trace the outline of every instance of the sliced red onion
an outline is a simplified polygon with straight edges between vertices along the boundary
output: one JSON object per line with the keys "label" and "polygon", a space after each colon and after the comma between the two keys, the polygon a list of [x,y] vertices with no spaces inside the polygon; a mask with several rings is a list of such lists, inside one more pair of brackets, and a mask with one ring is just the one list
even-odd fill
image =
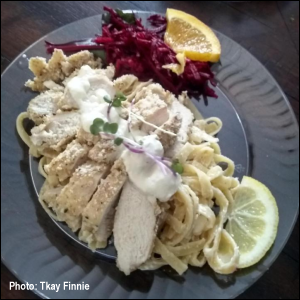
{"label": "sliced red onion", "polygon": [[134,153],[139,154],[145,153],[145,150],[141,148],[139,149],[140,148],[135,148],[135,146],[133,146],[126,142],[123,142],[123,145],[129,150]]}
{"label": "sliced red onion", "polygon": [[145,153],[146,155],[151,158],[160,165],[165,175],[166,173],[166,169],[170,171],[171,171],[171,173],[175,176],[176,176],[176,172],[169,166],[162,161],[160,156],[158,159],[158,157],[146,152]]}

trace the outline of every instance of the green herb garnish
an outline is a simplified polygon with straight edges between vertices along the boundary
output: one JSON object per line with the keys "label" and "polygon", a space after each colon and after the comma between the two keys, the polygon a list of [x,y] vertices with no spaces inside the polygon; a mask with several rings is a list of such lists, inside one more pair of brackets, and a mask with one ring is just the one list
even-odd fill
{"label": "green herb garnish", "polygon": [[90,129],[91,134],[95,135],[99,135],[97,134],[101,131],[98,131],[96,127],[93,125],[92,126],[91,124]]}
{"label": "green herb garnish", "polygon": [[121,92],[117,92],[115,96],[115,98],[116,98],[121,101],[125,101],[126,100],[126,96]]}
{"label": "green herb garnish", "polygon": [[95,120],[94,118],[93,124],[101,128],[102,128],[103,124],[104,126],[104,121],[100,118],[96,118]]}
{"label": "green herb garnish", "polygon": [[119,146],[123,143],[123,139],[121,138],[116,138],[114,141],[115,145]]}
{"label": "green herb garnish", "polygon": [[100,134],[98,133],[102,131],[104,125],[104,121],[102,120],[103,119],[98,118],[94,119],[93,123],[90,127],[90,132],[94,135]]}
{"label": "green herb garnish", "polygon": [[124,13],[122,10],[116,9],[116,12],[121,19],[129,24],[134,24],[136,20],[134,13]]}
{"label": "green herb garnish", "polygon": [[100,133],[100,132],[109,133],[115,134],[118,130],[118,124],[116,123],[111,123],[105,122],[101,119],[99,118],[95,118],[97,119],[94,119],[93,123],[90,127],[90,132],[94,135],[96,135]]}
{"label": "green herb garnish", "polygon": [[109,132],[113,134],[117,133],[118,129],[118,124],[116,123],[111,123],[109,126]]}
{"label": "green herb garnish", "polygon": [[106,103],[107,101],[107,103],[111,104],[112,101],[111,100],[109,96],[104,96],[103,98]]}
{"label": "green herb garnish", "polygon": [[122,93],[121,92],[117,92],[112,101],[107,97],[104,97],[104,100],[108,103],[112,105],[110,106],[117,107],[121,107],[122,105],[122,101],[125,101],[126,100],[126,96]]}
{"label": "green herb garnish", "polygon": [[115,107],[121,107],[121,101],[119,100],[115,100],[112,102],[112,106]]}
{"label": "green herb garnish", "polygon": [[103,131],[107,133],[110,133],[115,134],[118,130],[118,124],[116,123],[105,123],[103,127]]}
{"label": "green herb garnish", "polygon": [[182,165],[178,160],[174,160],[171,167],[175,172],[181,175],[184,171],[184,169]]}

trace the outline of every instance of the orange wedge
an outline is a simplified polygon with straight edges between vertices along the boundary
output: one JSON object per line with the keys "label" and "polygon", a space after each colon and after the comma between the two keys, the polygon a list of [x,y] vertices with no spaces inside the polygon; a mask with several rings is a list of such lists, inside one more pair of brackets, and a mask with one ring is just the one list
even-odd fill
{"label": "orange wedge", "polygon": [[167,29],[164,38],[166,43],[177,53],[184,53],[187,58],[198,61],[206,61],[215,62],[219,61],[221,53],[221,46],[219,40],[210,28],[198,19],[191,15],[178,10],[171,9],[167,9],[166,18],[167,16]]}

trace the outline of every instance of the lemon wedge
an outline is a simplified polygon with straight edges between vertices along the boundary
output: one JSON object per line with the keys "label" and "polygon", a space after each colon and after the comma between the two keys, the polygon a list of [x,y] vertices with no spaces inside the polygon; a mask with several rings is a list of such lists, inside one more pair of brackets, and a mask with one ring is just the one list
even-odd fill
{"label": "lemon wedge", "polygon": [[167,27],[164,39],[167,44],[177,53],[184,53],[187,58],[198,61],[205,61],[218,62],[221,54],[221,46],[219,40],[210,28],[202,22],[193,16],[178,10],[171,9],[167,9],[166,15],[167,19]]}
{"label": "lemon wedge", "polygon": [[226,229],[233,238],[239,247],[240,257],[238,268],[245,268],[253,265],[262,259],[274,243],[277,233],[279,218],[278,208],[275,199],[268,188],[257,180],[245,176],[242,181],[240,186],[235,193],[234,198],[234,202],[232,212],[229,217]]}

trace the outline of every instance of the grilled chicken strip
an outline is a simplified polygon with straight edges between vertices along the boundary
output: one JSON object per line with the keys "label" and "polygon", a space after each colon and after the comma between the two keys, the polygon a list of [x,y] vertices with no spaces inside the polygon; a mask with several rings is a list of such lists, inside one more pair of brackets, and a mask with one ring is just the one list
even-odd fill
{"label": "grilled chicken strip", "polygon": [[48,175],[47,180],[54,186],[58,184],[59,182],[63,182],[67,179],[72,176],[73,172],[77,169],[77,167],[84,163],[87,160],[90,147],[84,144],[82,145],[77,141],[75,140],[68,144],[66,149],[56,157],[47,165],[44,166],[45,170]]}
{"label": "grilled chicken strip", "polygon": [[119,269],[128,275],[135,270],[150,258],[154,244],[158,226],[157,221],[160,214],[160,210],[155,197],[146,195],[142,192],[131,182],[128,180],[123,189],[118,206],[114,222],[114,243],[118,253],[117,264]]}
{"label": "grilled chicken strip", "polygon": [[115,163],[106,179],[102,180],[91,200],[83,212],[83,216],[82,227],[79,236],[80,239],[89,244],[90,249],[105,248],[107,245],[107,240],[110,236],[112,234],[113,222],[115,211],[120,192],[127,179],[127,175],[124,163],[121,158],[115,162]]}
{"label": "grilled chicken strip", "polygon": [[53,209],[56,213],[59,219],[66,222],[73,232],[75,232],[81,227],[82,219],[82,214],[84,210],[88,204],[92,196],[96,190],[101,178],[105,177],[109,170],[109,165],[105,164],[100,164],[90,161],[89,161],[77,168],[70,180],[70,181],[63,189],[57,198],[54,204]]}
{"label": "grilled chicken strip", "polygon": [[36,125],[40,125],[41,124],[47,120],[47,117],[51,116],[56,113],[56,112],[58,108],[57,104],[60,98],[62,97],[63,93],[59,91],[47,91],[37,96],[30,101],[28,107],[27,111],[28,113],[28,117],[32,120],[33,120]]}
{"label": "grilled chicken strip", "polygon": [[37,148],[40,153],[49,156],[55,157],[56,155],[64,150],[65,146],[73,140],[80,126],[80,116],[79,112],[68,112],[60,113],[54,116],[49,117],[46,122],[37,126],[33,127],[31,131],[32,135],[30,137],[32,142]]}

